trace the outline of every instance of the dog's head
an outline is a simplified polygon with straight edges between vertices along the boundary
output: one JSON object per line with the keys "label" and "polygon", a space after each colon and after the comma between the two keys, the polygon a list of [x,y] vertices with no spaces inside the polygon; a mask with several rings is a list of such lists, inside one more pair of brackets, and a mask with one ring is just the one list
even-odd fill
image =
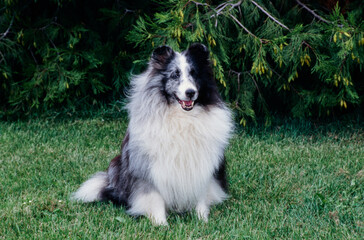
{"label": "dog's head", "polygon": [[150,65],[153,69],[153,74],[161,76],[161,83],[160,87],[162,94],[166,97],[168,104],[180,104],[183,110],[188,111],[192,110],[195,104],[206,106],[219,100],[220,98],[217,92],[210,62],[208,49],[203,44],[193,44],[185,51],[180,53],[173,51],[169,46],[162,46],[155,49],[152,55]]}

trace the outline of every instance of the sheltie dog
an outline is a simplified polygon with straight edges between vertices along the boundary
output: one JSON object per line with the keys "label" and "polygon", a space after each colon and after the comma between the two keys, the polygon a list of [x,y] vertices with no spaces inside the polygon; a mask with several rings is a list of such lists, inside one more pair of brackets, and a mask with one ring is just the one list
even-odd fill
{"label": "sheltie dog", "polygon": [[157,47],[152,54],[147,70],[143,73],[132,78],[128,101],[126,105],[129,116],[129,123],[121,149],[121,154],[112,160],[106,172],[98,172],[85,182],[81,186],[71,197],[75,200],[85,202],[108,201],[125,206],[128,213],[134,216],[145,215],[156,225],[167,225],[167,211],[183,212],[195,209],[198,217],[204,221],[208,220],[210,206],[222,202],[227,196],[226,166],[224,152],[232,133],[233,128],[232,113],[221,99],[215,82],[207,48],[201,44],[193,44],[186,51],[179,53],[166,46]]}

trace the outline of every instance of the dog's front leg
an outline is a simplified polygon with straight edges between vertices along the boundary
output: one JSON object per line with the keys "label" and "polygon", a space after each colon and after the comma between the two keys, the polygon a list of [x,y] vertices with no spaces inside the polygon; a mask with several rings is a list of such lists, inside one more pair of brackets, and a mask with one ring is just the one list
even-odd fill
{"label": "dog's front leg", "polygon": [[209,205],[206,200],[206,197],[202,198],[204,199],[200,199],[200,200],[197,204],[196,209],[197,215],[199,219],[205,221],[203,222],[208,222],[209,211]]}
{"label": "dog's front leg", "polygon": [[166,210],[165,203],[162,197],[158,192],[153,190],[147,193],[137,193],[133,198],[131,202],[131,207],[128,211],[129,214],[134,215],[142,215],[147,216],[151,220],[154,225],[161,226],[167,226],[168,224],[166,214]]}
{"label": "dog's front leg", "polygon": [[207,192],[201,197],[196,206],[196,211],[199,218],[200,219],[206,222],[208,221],[209,211],[210,213],[210,207],[211,205],[220,203],[228,197],[228,196],[215,178],[212,178],[209,184]]}

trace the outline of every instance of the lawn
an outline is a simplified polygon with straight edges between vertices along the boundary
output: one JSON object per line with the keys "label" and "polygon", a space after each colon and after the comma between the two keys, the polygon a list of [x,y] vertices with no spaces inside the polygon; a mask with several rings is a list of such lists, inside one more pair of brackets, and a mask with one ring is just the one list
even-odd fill
{"label": "lawn", "polygon": [[106,169],[111,158],[118,154],[122,138],[127,126],[125,118],[104,120],[100,117],[94,119],[72,120],[37,120],[22,122],[0,122],[0,198],[0,239],[185,239],[271,239],[276,238],[301,239],[361,239],[364,234],[364,191],[363,187],[364,173],[364,127],[356,123],[338,123],[322,126],[316,126],[307,122],[299,123],[291,122],[279,124],[268,129],[260,128],[238,129],[226,153],[228,164],[230,191],[230,198],[222,204],[212,208],[208,224],[200,221],[193,212],[181,215],[171,213],[168,219],[170,227],[155,227],[145,218],[133,218],[125,214],[125,210],[108,203],[82,204],[69,201],[70,194],[77,189],[82,182],[97,171]]}

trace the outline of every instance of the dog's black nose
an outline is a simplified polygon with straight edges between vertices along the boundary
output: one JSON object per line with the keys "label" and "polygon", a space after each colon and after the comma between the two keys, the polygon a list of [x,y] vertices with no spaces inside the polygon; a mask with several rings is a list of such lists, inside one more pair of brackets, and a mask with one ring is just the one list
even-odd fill
{"label": "dog's black nose", "polygon": [[189,97],[191,100],[193,98],[196,92],[194,89],[187,89],[185,93],[187,97]]}

